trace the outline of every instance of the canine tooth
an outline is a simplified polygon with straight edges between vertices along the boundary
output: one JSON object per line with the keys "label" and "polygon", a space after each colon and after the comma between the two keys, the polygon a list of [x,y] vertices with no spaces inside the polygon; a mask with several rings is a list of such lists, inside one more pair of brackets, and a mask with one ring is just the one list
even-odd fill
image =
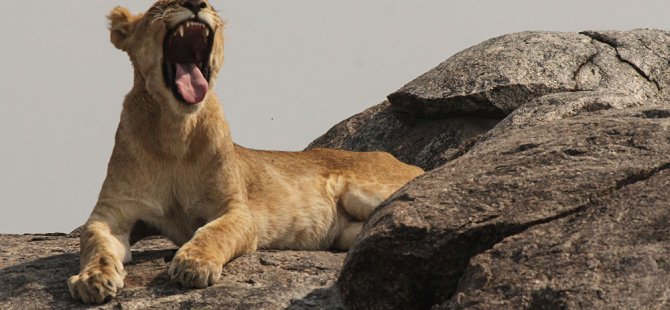
{"label": "canine tooth", "polygon": [[183,25],[179,27],[178,30],[179,33],[182,38],[184,35],[184,27]]}
{"label": "canine tooth", "polygon": [[205,29],[204,33],[205,37],[209,37],[210,32],[208,28],[205,27]]}

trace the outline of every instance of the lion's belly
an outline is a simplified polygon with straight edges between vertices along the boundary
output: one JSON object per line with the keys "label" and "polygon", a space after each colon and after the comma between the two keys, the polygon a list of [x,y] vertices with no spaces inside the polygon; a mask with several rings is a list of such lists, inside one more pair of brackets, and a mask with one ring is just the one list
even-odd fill
{"label": "lion's belly", "polygon": [[311,195],[302,191],[301,195],[289,194],[282,196],[275,196],[274,202],[270,199],[250,199],[249,204],[257,228],[258,248],[269,249],[320,250],[327,249],[332,246],[333,241],[341,229],[342,224],[346,219],[340,218],[336,203],[331,199],[325,199],[320,195]]}

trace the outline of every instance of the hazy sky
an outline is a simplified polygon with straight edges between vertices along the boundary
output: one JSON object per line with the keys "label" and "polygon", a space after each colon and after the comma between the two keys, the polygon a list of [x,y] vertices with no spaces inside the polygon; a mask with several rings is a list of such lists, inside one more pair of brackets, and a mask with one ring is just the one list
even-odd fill
{"label": "hazy sky", "polygon": [[[592,29],[670,28],[670,1],[563,0],[559,1],[520,0],[492,1],[400,0],[224,0],[211,0],[227,21],[226,61],[216,87],[237,143],[253,148],[299,150],[339,121],[384,100],[385,96],[459,51],[486,39],[506,33],[527,30],[578,31]],[[84,222],[96,201],[110,155],[123,97],[131,87],[132,73],[128,58],[108,42],[105,14],[116,5],[123,5],[135,12],[147,9],[153,1],[128,0],[122,1],[96,0],[44,1],[4,1],[0,16],[4,41],[0,48],[0,139],[2,146],[0,161],[0,233],[49,232],[68,232]]]}

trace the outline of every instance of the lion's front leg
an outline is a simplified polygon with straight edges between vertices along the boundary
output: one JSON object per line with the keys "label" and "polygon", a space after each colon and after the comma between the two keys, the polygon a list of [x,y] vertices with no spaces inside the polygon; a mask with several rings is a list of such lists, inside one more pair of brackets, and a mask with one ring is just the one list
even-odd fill
{"label": "lion's front leg", "polygon": [[257,243],[255,225],[245,204],[237,204],[230,207],[228,211],[220,217],[197,230],[192,239],[181,247],[177,252],[171,263],[169,273],[172,280],[187,288],[204,288],[217,282],[220,277],[223,265],[238,255],[255,250]]}
{"label": "lion's front leg", "polygon": [[81,238],[81,254],[80,273],[69,278],[67,282],[72,298],[88,303],[101,303],[110,298],[115,296],[120,289],[124,287],[125,272],[123,266],[124,259],[130,259],[130,252],[127,233],[123,232],[119,235],[113,224],[103,219],[96,219],[92,216],[82,229]]}

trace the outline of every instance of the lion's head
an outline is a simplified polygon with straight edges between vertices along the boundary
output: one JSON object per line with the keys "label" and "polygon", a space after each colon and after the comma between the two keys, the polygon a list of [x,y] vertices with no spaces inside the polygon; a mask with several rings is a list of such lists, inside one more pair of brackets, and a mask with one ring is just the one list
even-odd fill
{"label": "lion's head", "polygon": [[110,22],[111,42],[118,48],[128,53],[135,69],[136,83],[141,82],[147,91],[160,102],[166,102],[177,112],[193,112],[198,110],[201,102],[206,98],[223,61],[223,23],[214,9],[207,0],[159,0],[144,14],[132,15],[126,8],[116,7],[108,17]]}

